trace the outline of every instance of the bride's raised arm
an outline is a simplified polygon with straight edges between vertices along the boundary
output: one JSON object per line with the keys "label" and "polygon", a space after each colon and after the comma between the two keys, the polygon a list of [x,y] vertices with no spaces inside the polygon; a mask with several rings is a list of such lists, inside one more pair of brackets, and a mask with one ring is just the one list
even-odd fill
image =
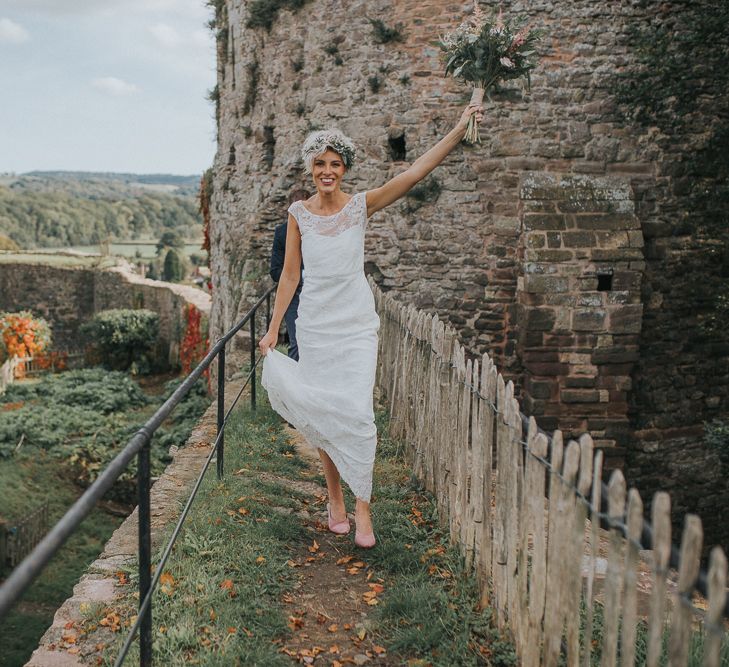
{"label": "bride's raised arm", "polygon": [[462,114],[456,126],[436,144],[414,162],[407,170],[393,178],[382,186],[366,193],[367,217],[391,204],[404,195],[416,184],[428,175],[462,140],[465,134],[469,119],[474,113],[479,124],[483,117],[483,109],[480,105],[470,104]]}

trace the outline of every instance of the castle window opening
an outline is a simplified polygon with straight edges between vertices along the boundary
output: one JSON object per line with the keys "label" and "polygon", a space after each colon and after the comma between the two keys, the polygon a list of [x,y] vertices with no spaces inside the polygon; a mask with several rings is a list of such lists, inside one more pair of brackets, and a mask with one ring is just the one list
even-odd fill
{"label": "castle window opening", "polygon": [[613,273],[613,269],[605,269],[603,270],[598,270],[597,275],[598,280],[597,291],[612,291]]}

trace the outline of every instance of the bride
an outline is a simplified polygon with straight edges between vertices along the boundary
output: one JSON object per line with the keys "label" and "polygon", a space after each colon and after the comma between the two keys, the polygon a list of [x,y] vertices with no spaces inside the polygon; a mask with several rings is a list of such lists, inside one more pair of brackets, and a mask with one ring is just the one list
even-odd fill
{"label": "bride", "polygon": [[[364,273],[364,234],[368,217],[396,201],[432,171],[462,141],[471,115],[480,123],[484,108],[470,103],[453,129],[402,173],[380,187],[350,196],[341,190],[342,180],[355,161],[355,148],[351,140],[336,129],[309,134],[301,150],[305,168],[312,176],[317,194],[305,201],[294,202],[289,208],[285,258],[269,329],[258,343],[264,358],[262,381],[274,409],[300,431],[310,446],[317,448],[323,467],[328,489],[328,526],[333,533],[346,534],[351,530],[339,477],[346,482],[355,496],[355,545],[368,549],[376,544],[369,511],[376,441],[373,402],[379,320],[374,308],[374,299]],[[275,350],[282,318],[300,281],[302,258],[305,268],[297,321],[298,363]]]}

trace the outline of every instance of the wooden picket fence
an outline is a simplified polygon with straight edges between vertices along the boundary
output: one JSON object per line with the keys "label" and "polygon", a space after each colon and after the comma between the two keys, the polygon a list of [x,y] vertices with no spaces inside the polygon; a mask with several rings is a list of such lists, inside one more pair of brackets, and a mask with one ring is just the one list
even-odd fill
{"label": "wooden picket fence", "polygon": [[14,382],[15,378],[16,369],[18,365],[18,358],[13,356],[5,360],[0,367],[0,395],[4,394],[8,386]]}
{"label": "wooden picket fence", "polygon": [[[671,548],[670,497],[661,491],[653,497],[651,522],[654,548],[646,560],[640,543],[644,518],[643,505],[637,489],[626,492],[626,480],[618,469],[609,478],[607,512],[601,512],[602,455],[588,434],[565,444],[558,430],[549,439],[531,418],[523,434],[524,420],[511,382],[505,382],[488,355],[472,361],[458,342],[456,331],[437,317],[400,304],[371,282],[381,320],[377,384],[389,402],[391,435],[407,443],[414,471],[437,500],[441,522],[479,580],[484,603],[495,609],[498,626],[512,634],[522,666],[554,666],[563,662],[567,666],[658,665],[729,665],[729,646],[724,640],[727,573],[727,558],[718,546],[711,551],[708,578],[709,600],[695,602],[694,586],[699,570],[703,530],[698,516],[686,515],[677,572],[668,568]],[[647,613],[639,614],[637,581],[640,562],[650,578]],[[599,600],[597,561],[607,565]],[[593,641],[594,627],[602,627],[600,640]],[[696,662],[697,649],[704,661]],[[609,532],[600,529],[601,519]]]}

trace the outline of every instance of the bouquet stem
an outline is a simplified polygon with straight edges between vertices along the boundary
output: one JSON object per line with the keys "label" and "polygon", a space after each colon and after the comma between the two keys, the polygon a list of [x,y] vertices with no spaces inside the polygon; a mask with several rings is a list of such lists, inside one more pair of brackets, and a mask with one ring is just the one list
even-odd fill
{"label": "bouquet stem", "polygon": [[[470,117],[464,139],[468,143],[480,143],[480,139],[478,125],[476,122],[476,117],[475,114]],[[484,87],[476,87],[473,91],[470,103],[471,104],[481,105],[484,97],[485,89]]]}

